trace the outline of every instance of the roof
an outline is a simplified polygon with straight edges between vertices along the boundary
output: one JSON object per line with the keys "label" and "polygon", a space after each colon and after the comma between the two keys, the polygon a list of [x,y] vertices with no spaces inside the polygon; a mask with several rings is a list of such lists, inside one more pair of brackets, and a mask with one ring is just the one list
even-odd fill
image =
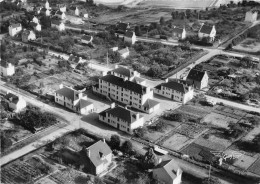
{"label": "roof", "polygon": [[106,113],[125,121],[129,123],[132,123],[136,121],[136,114],[138,114],[134,112],[119,106],[117,106],[113,108],[110,108],[101,112],[100,111],[100,115],[105,116],[106,114]]}
{"label": "roof", "polygon": [[81,99],[79,101],[75,106],[75,107],[79,107],[81,109],[86,107],[92,104],[93,104],[93,103],[87,100]]}
{"label": "roof", "polygon": [[182,83],[175,81],[170,81],[166,83],[163,83],[155,87],[157,89],[161,89],[161,86],[163,86],[167,88],[174,89],[172,90],[178,91],[182,93],[187,93],[188,89],[188,86]]}
{"label": "roof", "polygon": [[34,22],[31,22],[28,24],[34,27],[36,27],[38,24]]}
{"label": "roof", "polygon": [[119,30],[126,31],[126,30],[128,26],[128,24],[120,22],[120,23],[117,24],[117,29]]}
{"label": "roof", "polygon": [[45,7],[40,9],[41,12],[45,12],[49,10],[47,9]]}
{"label": "roof", "polygon": [[127,31],[125,34],[126,37],[128,37],[132,38],[134,34],[134,32],[132,31]]}
{"label": "roof", "polygon": [[19,23],[15,24],[13,24],[9,25],[13,28],[16,28],[21,27],[21,24]]}
{"label": "roof", "polygon": [[59,10],[54,14],[62,15],[63,13],[63,12]]}
{"label": "roof", "polygon": [[80,38],[87,41],[90,41],[92,37],[92,36],[89,35],[85,35]]}
{"label": "roof", "polygon": [[195,69],[191,69],[187,77],[187,79],[194,80],[192,81],[197,81],[201,82],[206,72],[207,71],[200,71]]}
{"label": "roof", "polygon": [[68,9],[72,10],[76,10],[78,8],[76,6],[72,6]]}
{"label": "roof", "polygon": [[145,81],[145,79],[139,77],[135,77],[134,80],[135,83],[140,83]]}
{"label": "roof", "polygon": [[87,148],[90,152],[90,156],[89,158],[92,163],[97,167],[98,166],[104,162],[106,162],[106,160],[102,160],[101,158],[102,156],[106,157],[108,154],[112,153],[111,149],[110,148],[107,144],[100,140],[100,141],[97,142]]}
{"label": "roof", "polygon": [[147,99],[143,106],[148,109],[150,109],[154,107],[160,103],[152,99]]}
{"label": "roof", "polygon": [[60,20],[54,19],[52,21],[51,19],[51,24],[60,25],[62,22]]}
{"label": "roof", "polygon": [[125,82],[122,78],[115,76],[111,75],[107,75],[100,78],[100,79],[104,81],[108,82],[115,85],[129,90],[142,95],[146,93],[146,89],[147,87],[141,85],[127,80]]}
{"label": "roof", "polygon": [[17,96],[12,93],[9,93],[5,95],[5,99],[6,99],[10,102],[14,104],[17,104],[19,100],[19,97]]}
{"label": "roof", "polygon": [[73,62],[79,63],[78,62],[80,61],[80,57],[75,56],[71,54],[68,59],[68,61]]}
{"label": "roof", "polygon": [[22,34],[22,35],[26,35],[26,36],[30,35],[30,30],[27,30],[27,29],[23,31]]}
{"label": "roof", "polygon": [[162,161],[161,163],[157,165],[154,169],[161,169],[165,171],[172,179],[175,179],[177,177],[177,173],[178,169],[182,172],[181,168],[178,165],[174,160],[175,159],[171,159],[171,160]]}
{"label": "roof", "polygon": [[131,72],[133,72],[129,69],[123,67],[119,67],[111,71],[112,72],[123,75],[129,77],[131,77]]}
{"label": "roof", "polygon": [[73,101],[75,100],[75,95],[74,97],[75,90],[72,89],[68,87],[64,86],[63,88],[59,89],[56,91],[54,92],[60,95],[64,96],[69,99]]}
{"label": "roof", "polygon": [[207,34],[210,34],[213,28],[213,26],[209,25],[204,25],[206,24],[202,25],[202,26],[199,32]]}
{"label": "roof", "polygon": [[183,33],[183,28],[180,28],[176,27],[172,29],[174,30],[171,32],[181,34]]}
{"label": "roof", "polygon": [[118,51],[120,53],[118,54],[122,54],[121,55],[129,52],[129,51],[128,47],[125,48]]}
{"label": "roof", "polygon": [[8,68],[8,62],[7,62],[3,60],[0,61],[2,62],[0,62],[2,67],[7,68]]}

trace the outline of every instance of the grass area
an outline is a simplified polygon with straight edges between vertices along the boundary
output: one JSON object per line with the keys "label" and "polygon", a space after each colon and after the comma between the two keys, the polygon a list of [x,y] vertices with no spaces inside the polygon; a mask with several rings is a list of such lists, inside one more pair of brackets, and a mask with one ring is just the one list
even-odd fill
{"label": "grass area", "polygon": [[209,114],[203,118],[202,122],[204,122],[210,125],[214,125],[215,126],[224,128],[228,129],[228,124],[229,126],[230,122],[232,122],[236,123],[238,120],[224,115],[215,113],[214,112]]}
{"label": "grass area", "polygon": [[192,140],[186,136],[181,134],[175,133],[177,134],[175,134],[163,141],[163,143],[161,143],[161,145],[169,149],[176,151],[180,150],[182,148],[191,142]]}

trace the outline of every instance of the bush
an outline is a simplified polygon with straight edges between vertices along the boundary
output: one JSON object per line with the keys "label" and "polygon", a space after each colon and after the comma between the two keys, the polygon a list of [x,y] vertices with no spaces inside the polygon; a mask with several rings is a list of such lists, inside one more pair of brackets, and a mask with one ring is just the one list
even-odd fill
{"label": "bush", "polygon": [[172,114],[166,114],[164,117],[165,119],[173,121],[184,122],[187,120],[187,116],[183,114],[177,113],[179,114],[170,113]]}
{"label": "bush", "polygon": [[121,148],[121,150],[125,153],[129,154],[133,149],[133,146],[131,141],[127,140],[123,143],[123,144]]}
{"label": "bush", "polygon": [[1,134],[1,152],[6,151],[4,150],[12,146],[12,142],[10,138],[6,137],[4,133],[2,131]]}
{"label": "bush", "polygon": [[120,137],[117,135],[112,135],[110,139],[110,142],[109,143],[112,149],[119,149],[121,140],[120,141]]}
{"label": "bush", "polygon": [[135,130],[135,135],[138,137],[142,138],[145,134],[147,132],[147,128],[145,127],[140,127],[136,129]]}
{"label": "bush", "polygon": [[162,130],[166,129],[167,126],[165,122],[161,121],[155,125],[156,132],[157,131],[164,131]]}
{"label": "bush", "polygon": [[219,179],[214,177],[209,177],[211,178],[204,178],[202,182],[202,184],[221,184],[221,183]]}

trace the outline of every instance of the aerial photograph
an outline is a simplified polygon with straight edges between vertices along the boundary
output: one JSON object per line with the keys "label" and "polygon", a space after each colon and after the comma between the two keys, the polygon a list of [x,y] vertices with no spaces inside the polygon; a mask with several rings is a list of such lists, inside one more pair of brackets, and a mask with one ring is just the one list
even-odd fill
{"label": "aerial photograph", "polygon": [[0,63],[0,96],[1,100],[0,123],[0,174],[1,184],[260,184],[260,0],[0,0]]}

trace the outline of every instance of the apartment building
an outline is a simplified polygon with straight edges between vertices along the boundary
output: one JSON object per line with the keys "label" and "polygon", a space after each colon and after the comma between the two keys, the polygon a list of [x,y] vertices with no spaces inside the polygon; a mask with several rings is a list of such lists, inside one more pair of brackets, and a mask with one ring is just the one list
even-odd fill
{"label": "apartment building", "polygon": [[120,130],[128,133],[131,134],[133,133],[133,130],[144,125],[144,117],[138,113],[132,111],[122,107],[114,105],[116,104],[114,103],[112,103],[110,108],[103,111],[99,113],[99,119],[100,121],[105,123]]}
{"label": "apartment building", "polygon": [[94,108],[93,103],[87,100],[87,94],[86,96],[83,92],[86,90],[76,90],[70,87],[64,86],[61,84],[59,89],[56,91],[55,92],[55,102],[75,112],[82,114],[87,114],[91,112],[93,112]]}
{"label": "apartment building", "polygon": [[93,86],[93,92],[107,97],[108,98],[130,106],[139,110],[147,113],[151,113],[157,110],[160,106],[159,102],[153,100],[153,92],[150,88],[134,82],[130,81],[125,78],[121,78],[113,75],[107,74],[109,75],[104,76],[99,79],[99,84]]}
{"label": "apartment building", "polygon": [[183,81],[179,81],[173,80],[175,81],[170,81],[167,79],[164,81],[166,82],[159,85],[154,88],[154,93],[165,97],[176,101],[181,102],[184,104],[186,103],[193,98],[194,93],[193,95],[194,89],[190,86],[189,86]]}

